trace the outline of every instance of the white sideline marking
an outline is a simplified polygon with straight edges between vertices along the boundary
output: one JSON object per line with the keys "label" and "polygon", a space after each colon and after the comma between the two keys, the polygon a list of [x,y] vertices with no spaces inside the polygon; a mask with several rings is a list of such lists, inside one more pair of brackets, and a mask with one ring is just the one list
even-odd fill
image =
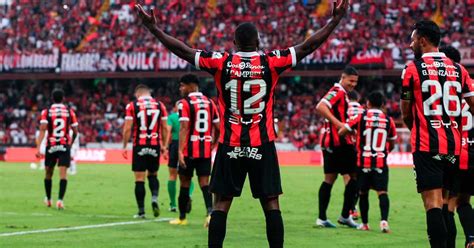
{"label": "white sideline marking", "polygon": [[[129,216],[108,215],[103,215],[99,214],[95,215],[91,214],[86,215],[84,214],[69,214],[68,212],[67,216],[78,217],[100,218],[117,218],[115,219],[122,218],[129,218]],[[46,217],[50,216],[54,216],[54,214],[44,213],[28,213],[10,212],[0,212],[0,215],[19,215],[23,216],[27,215],[34,216]]]}
{"label": "white sideline marking", "polygon": [[93,225],[79,226],[73,227],[55,228],[27,231],[16,232],[4,233],[0,233],[0,237],[16,236],[23,235],[31,234],[44,233],[54,232],[67,231],[77,230],[88,229],[99,228],[116,226],[129,225],[140,224],[152,222],[164,222],[172,220],[172,218],[159,218],[161,219],[152,220],[134,221],[124,222],[120,222],[101,224]]}

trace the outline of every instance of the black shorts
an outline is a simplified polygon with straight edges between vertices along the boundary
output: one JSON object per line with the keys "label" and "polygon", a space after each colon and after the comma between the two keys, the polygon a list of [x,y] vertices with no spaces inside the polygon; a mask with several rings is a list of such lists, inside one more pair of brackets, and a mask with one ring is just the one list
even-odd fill
{"label": "black shorts", "polygon": [[345,146],[336,147],[330,150],[329,149],[323,150],[324,172],[326,174],[341,174],[341,175],[354,173],[357,172],[357,153],[355,147],[351,145],[343,145]]}
{"label": "black shorts", "polygon": [[358,180],[360,191],[365,192],[367,192],[371,189],[378,191],[388,191],[389,172],[388,168],[378,169],[370,169],[360,168],[359,167],[357,180]]}
{"label": "black shorts", "polygon": [[169,157],[168,166],[171,168],[178,168],[178,159],[179,145],[179,141],[177,140],[172,140],[172,141],[169,146]]}
{"label": "black shorts", "polygon": [[69,145],[57,145],[53,146],[48,146],[46,147],[45,156],[45,166],[52,167],[56,166],[54,165],[69,167],[71,162],[70,147]]}
{"label": "black shorts", "polygon": [[221,144],[218,147],[210,183],[210,192],[225,196],[237,197],[241,195],[242,189],[248,173],[251,191],[254,198],[265,198],[275,196],[282,194],[281,180],[278,160],[275,145],[272,141],[257,147],[233,147]]}
{"label": "black shorts", "polygon": [[160,154],[160,146],[134,146],[133,148],[132,167],[132,171],[139,172],[149,171],[150,172],[154,172],[158,171],[159,166]]}
{"label": "black shorts", "polygon": [[474,195],[474,169],[471,169],[467,170],[459,170],[459,193],[466,194],[468,194],[472,196]]}
{"label": "black shorts", "polygon": [[[434,154],[426,152],[420,152],[418,151],[413,153],[413,158],[415,174],[415,177],[417,185],[417,189],[419,193],[429,190],[440,188],[444,188],[448,187],[449,182],[449,177],[446,171],[448,167],[452,167],[456,166],[456,162],[450,161],[446,156]],[[458,157],[452,155],[451,157],[457,161]]]}
{"label": "black shorts", "polygon": [[211,159],[209,158],[199,158],[195,159],[185,158],[186,168],[179,166],[178,170],[178,174],[184,176],[192,177],[193,175],[194,170],[196,170],[197,177],[198,176],[209,176],[211,172]]}
{"label": "black shorts", "polygon": [[444,167],[443,185],[443,189],[445,189],[449,191],[451,196],[452,195],[456,195],[459,191],[460,184],[459,177],[459,170],[457,165],[448,165]]}

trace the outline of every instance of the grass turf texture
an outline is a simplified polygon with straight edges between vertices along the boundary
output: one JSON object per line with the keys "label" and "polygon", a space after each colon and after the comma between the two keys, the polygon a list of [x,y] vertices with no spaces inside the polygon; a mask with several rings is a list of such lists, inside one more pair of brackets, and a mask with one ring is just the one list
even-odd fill
{"label": "grass turf texture", "polygon": [[[70,176],[65,201],[66,210],[47,209],[42,202],[44,196],[43,179],[43,171],[29,169],[29,164],[0,163],[0,235],[4,233],[133,221],[132,216],[137,211],[134,196],[134,181],[130,166],[122,165],[78,165],[78,175]],[[416,192],[412,169],[391,168],[389,191],[391,206],[389,220],[392,230],[391,234],[382,234],[378,228],[380,214],[376,192],[370,192],[370,219],[371,231],[364,232],[339,226],[335,229],[325,229],[313,228],[317,212],[317,194],[323,175],[321,167],[281,167],[284,194],[281,198],[281,206],[285,227],[285,247],[428,247],[425,228],[425,217],[420,197]],[[152,246],[167,247],[207,247],[207,230],[202,227],[205,215],[203,200],[198,186],[193,195],[193,209],[188,218],[190,224],[186,226],[172,226],[165,222],[152,222],[129,225],[4,237],[0,237],[0,247],[148,247]],[[264,217],[258,201],[251,197],[247,182],[242,197],[235,199],[229,215],[225,247],[268,247],[266,239]],[[159,173],[161,217],[175,218],[178,214],[168,212],[169,201],[166,186],[168,171],[166,166],[161,166]],[[327,217],[335,223],[342,207],[343,183],[340,177],[332,191],[332,196]],[[58,172],[56,171],[53,181],[53,199],[56,199],[59,186]],[[146,202],[148,220],[152,219],[150,200],[151,195],[146,184],[147,193]],[[458,223],[458,235],[457,244],[460,248],[463,241],[462,230]]]}

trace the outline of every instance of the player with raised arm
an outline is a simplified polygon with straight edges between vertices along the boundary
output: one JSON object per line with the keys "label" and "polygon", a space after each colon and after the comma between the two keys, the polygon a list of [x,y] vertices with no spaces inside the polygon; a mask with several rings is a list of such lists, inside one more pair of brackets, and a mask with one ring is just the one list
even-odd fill
{"label": "player with raised arm", "polygon": [[[51,199],[52,179],[54,168],[57,164],[59,168],[60,178],[60,186],[58,199],[55,206],[60,210],[64,208],[63,200],[66,192],[67,184],[67,171],[71,161],[70,147],[75,141],[78,131],[78,124],[76,115],[74,111],[63,103],[64,95],[64,91],[60,89],[53,89],[52,96],[53,103],[48,109],[44,109],[41,113],[40,128],[40,132],[36,140],[37,150],[36,157],[42,157],[41,144],[47,132],[47,136],[45,154],[45,176],[44,183],[46,194],[45,203],[47,207],[51,207],[52,203]],[[73,131],[72,137],[68,134],[71,128]]]}
{"label": "player with raised arm", "polygon": [[178,153],[179,165],[178,172],[180,179],[180,190],[178,200],[179,218],[170,221],[170,224],[179,225],[187,225],[186,215],[189,198],[189,190],[194,171],[195,170],[198,177],[199,185],[202,191],[206,209],[206,219],[203,226],[208,227],[212,206],[212,196],[209,190],[209,177],[211,173],[211,153],[212,149],[217,142],[217,138],[219,131],[219,117],[215,103],[210,99],[199,92],[199,80],[194,74],[186,74],[180,80],[180,85],[179,89],[182,97],[178,105],[180,126],[179,135],[179,146]]}
{"label": "player with raised arm", "polygon": [[357,154],[352,137],[349,136],[343,137],[338,136],[338,131],[349,119],[348,110],[349,106],[349,102],[347,94],[353,90],[357,85],[358,79],[358,73],[355,68],[347,65],[342,74],[339,83],[336,83],[320,101],[316,107],[317,112],[326,119],[323,128],[321,142],[321,146],[323,151],[324,167],[324,180],[320,187],[318,196],[319,214],[314,226],[332,228],[336,227],[327,217],[326,213],[330,201],[331,191],[334,184],[339,174],[350,179],[345,183],[344,200],[341,215],[337,222],[355,229],[359,225],[353,221],[350,211],[354,208],[354,203],[358,190],[358,186],[356,181],[357,165],[356,158]]}
{"label": "player with raised arm", "polygon": [[407,64],[402,74],[402,86],[401,107],[403,119],[406,125],[411,131],[411,142],[416,176],[417,190],[421,194],[426,212],[427,230],[429,240],[431,247],[447,247],[447,239],[448,235],[445,222],[442,213],[443,199],[442,190],[444,186],[445,170],[446,166],[454,166],[457,162],[461,153],[462,141],[462,99],[463,97],[472,109],[474,105],[474,86],[470,80],[469,75],[464,67],[454,62],[438,51],[438,47],[441,37],[440,28],[432,21],[425,20],[415,23],[410,46],[414,52],[415,60]]}
{"label": "player with raised arm", "polygon": [[302,43],[290,48],[262,54],[258,53],[259,47],[259,36],[257,28],[251,23],[240,24],[236,29],[234,35],[234,43],[238,53],[205,52],[193,49],[182,42],[168,35],[158,27],[153,11],[148,15],[139,4],[136,9],[145,27],[168,49],[181,58],[195,65],[197,69],[206,71],[214,76],[218,94],[219,114],[221,118],[219,144],[213,169],[210,186],[210,191],[216,195],[209,227],[208,240],[209,247],[222,247],[226,231],[227,214],[230,208],[233,198],[240,196],[245,179],[248,173],[253,197],[259,199],[265,214],[267,237],[270,247],[283,247],[284,234],[283,225],[279,204],[279,196],[282,192],[277,155],[274,141],[276,136],[273,120],[274,91],[280,74],[291,67],[296,66],[297,62],[315,51],[330,35],[344,16],[349,5],[349,0],[342,0],[338,5],[334,4],[333,17],[325,26],[312,35]]}
{"label": "player with raised arm", "polygon": [[138,208],[138,212],[133,218],[145,218],[145,212],[144,203],[146,191],[144,183],[145,179],[145,175],[147,175],[149,186],[152,196],[152,208],[154,216],[158,217],[160,213],[158,201],[159,183],[157,176],[161,153],[166,159],[167,155],[168,144],[167,111],[165,105],[161,102],[154,99],[151,95],[151,90],[145,84],[139,84],[135,89],[135,94],[136,100],[127,104],[126,109],[125,122],[123,128],[123,157],[128,160],[128,153],[127,146],[132,133],[133,126],[133,144],[132,167],[135,177],[135,195]]}
{"label": "player with raised arm", "polygon": [[357,229],[364,230],[369,230],[368,220],[369,200],[369,190],[372,189],[376,190],[379,198],[379,204],[381,212],[380,230],[385,233],[390,231],[388,223],[389,206],[388,189],[389,173],[387,165],[387,157],[389,152],[393,149],[396,136],[396,128],[394,120],[382,111],[385,99],[381,92],[373,92],[368,96],[367,111],[362,112],[358,116],[347,123],[339,131],[339,135],[343,136],[351,132],[355,132],[357,137],[356,143],[357,151],[358,179],[360,194],[360,210],[362,222]]}

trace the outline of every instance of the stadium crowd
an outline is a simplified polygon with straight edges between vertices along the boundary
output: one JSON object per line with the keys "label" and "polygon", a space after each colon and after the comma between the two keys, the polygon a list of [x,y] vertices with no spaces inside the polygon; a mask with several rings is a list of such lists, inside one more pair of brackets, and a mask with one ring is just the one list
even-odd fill
{"label": "stadium crowd", "polygon": [[[99,52],[103,53],[122,51],[161,51],[162,48],[145,29],[136,24],[137,19],[133,9],[134,1],[61,0],[44,1],[20,0],[11,1],[11,5],[0,6],[0,45],[2,52],[13,53],[50,53],[56,50],[63,52]],[[216,50],[234,50],[232,32],[238,23],[249,21],[256,23],[261,33],[261,48],[267,50],[289,46],[301,41],[309,34],[321,27],[330,8],[318,4],[327,0],[290,1],[274,0],[265,1],[255,0],[237,1],[203,0],[145,0],[145,8],[154,7],[156,16],[166,32],[201,49]],[[395,60],[407,61],[413,54],[407,46],[411,28],[415,21],[413,17],[422,16],[428,18],[436,16],[438,20],[445,20],[443,28],[443,41],[457,47],[472,47],[474,43],[474,24],[473,19],[474,9],[467,6],[474,4],[474,0],[444,1],[438,12],[437,0],[404,0],[400,1],[357,0],[352,1],[350,15],[340,24],[345,28],[340,28],[321,49],[328,50],[343,47],[353,49],[366,49],[377,47],[385,50]]]}
{"label": "stadium crowd", "polygon": [[[66,93],[66,101],[76,110],[80,125],[79,129],[82,135],[80,141],[83,145],[90,142],[120,142],[125,105],[131,100],[132,91],[136,83],[131,81],[98,79],[91,81],[38,82],[19,83],[15,82],[0,85],[0,142],[4,144],[22,145],[33,144],[40,111],[50,103],[50,93],[54,87],[62,87]],[[319,132],[323,122],[321,118],[315,111],[315,104],[331,86],[334,81],[329,79],[321,81],[321,79],[291,77],[293,78],[282,78],[277,93],[275,115],[278,119],[279,141],[285,143],[292,143],[299,149],[313,149],[319,142]],[[367,81],[361,80],[361,85],[356,89],[363,95],[374,90],[382,90],[389,98],[387,110],[395,118],[399,118],[400,114],[398,90],[395,90],[396,84],[391,82],[374,80]],[[154,95],[171,109],[173,104],[178,98],[178,90],[176,80],[162,80],[158,83],[151,79],[148,84],[153,85]],[[209,82],[202,87],[204,92],[210,96],[215,97],[215,91],[212,84]]]}

